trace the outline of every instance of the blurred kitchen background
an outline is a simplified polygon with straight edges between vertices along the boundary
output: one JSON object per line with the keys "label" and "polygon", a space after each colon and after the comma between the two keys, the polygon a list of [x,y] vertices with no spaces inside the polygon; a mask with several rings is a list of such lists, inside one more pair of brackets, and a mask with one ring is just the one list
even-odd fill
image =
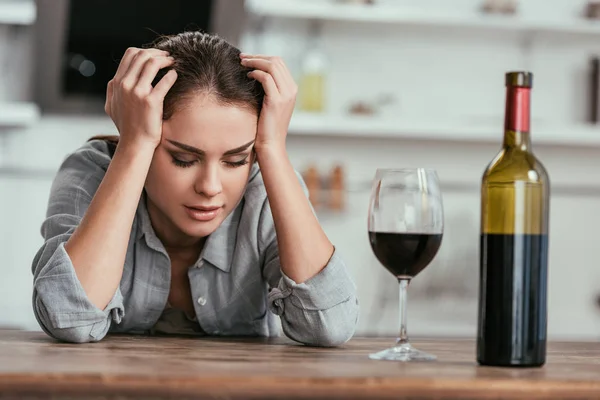
{"label": "blurred kitchen background", "polygon": [[475,335],[478,278],[479,192],[480,175],[501,146],[504,108],[504,72],[525,68],[535,73],[532,118],[534,150],[548,168],[552,183],[549,273],[549,336],[554,339],[600,339],[600,270],[598,261],[600,214],[600,127],[598,121],[600,34],[600,5],[584,0],[353,0],[151,0],[0,0],[0,326],[39,330],[31,309],[31,262],[41,243],[40,226],[43,220],[52,179],[63,158],[93,135],[117,132],[103,110],[105,87],[126,47],[148,43],[158,35],[196,28],[218,33],[247,52],[280,55],[285,59],[300,86],[297,108],[289,130],[288,149],[295,167],[304,174],[311,193],[311,199],[329,236],[344,255],[358,286],[362,310],[358,335],[394,335],[397,331],[397,282],[376,260],[369,247],[366,222],[370,183],[377,167],[429,167],[437,170],[442,182],[446,223],[442,248],[434,261],[409,287],[409,335]]}

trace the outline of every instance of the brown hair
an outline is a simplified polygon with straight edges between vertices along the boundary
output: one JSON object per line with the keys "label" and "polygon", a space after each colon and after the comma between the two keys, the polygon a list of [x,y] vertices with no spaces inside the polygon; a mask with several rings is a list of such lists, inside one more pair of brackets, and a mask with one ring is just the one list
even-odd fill
{"label": "brown hair", "polygon": [[[163,120],[168,120],[180,106],[184,106],[187,98],[200,93],[204,93],[212,96],[221,104],[245,107],[255,112],[258,118],[263,103],[264,91],[261,83],[246,76],[250,70],[240,64],[240,50],[235,47],[217,35],[196,31],[188,31],[179,34],[159,37],[157,41],[147,47],[168,51],[175,61],[173,65],[159,71],[154,81],[153,86],[171,69],[175,69],[177,73],[177,79],[165,97],[163,107]],[[119,136],[95,136],[88,140],[98,139],[106,141],[114,146],[118,143]]]}

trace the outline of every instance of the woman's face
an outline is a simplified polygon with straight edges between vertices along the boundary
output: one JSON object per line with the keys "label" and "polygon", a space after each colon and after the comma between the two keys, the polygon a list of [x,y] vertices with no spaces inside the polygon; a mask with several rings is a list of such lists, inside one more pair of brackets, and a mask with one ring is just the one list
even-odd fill
{"label": "woman's face", "polygon": [[237,106],[218,104],[212,96],[198,95],[188,101],[167,120],[163,122],[162,140],[155,152],[145,184],[148,200],[148,208],[154,229],[161,240],[172,246],[183,246],[197,242],[198,238],[205,237],[214,232],[236,206],[244,193],[253,160],[253,146],[257,129],[257,116],[251,110]]}

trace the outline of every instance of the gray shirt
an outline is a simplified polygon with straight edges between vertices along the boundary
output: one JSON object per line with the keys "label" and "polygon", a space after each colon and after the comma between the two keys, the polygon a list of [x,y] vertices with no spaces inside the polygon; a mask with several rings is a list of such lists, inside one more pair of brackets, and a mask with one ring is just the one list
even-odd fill
{"label": "gray shirt", "polygon": [[[187,271],[197,320],[203,332],[209,335],[262,336],[279,336],[278,315],[285,333],[289,338],[308,345],[321,346],[337,346],[350,339],[356,328],[359,309],[355,286],[337,250],[320,273],[303,283],[298,284],[282,273],[273,219],[259,167],[254,163],[244,195],[237,207],[207,239],[199,258]],[[78,279],[64,245],[79,224],[105,174],[111,159],[109,147],[105,141],[93,140],[68,155],[62,163],[51,188],[46,218],[41,227],[44,243],[33,260],[32,271],[34,276],[33,307],[35,315],[42,329],[52,337],[69,342],[87,342],[100,340],[109,332],[149,333],[165,309],[170,289],[171,263],[167,252],[153,230],[145,203],[145,192],[141,196],[132,227],[120,284],[109,304],[103,311],[90,302]],[[306,187],[298,174],[305,191]]]}

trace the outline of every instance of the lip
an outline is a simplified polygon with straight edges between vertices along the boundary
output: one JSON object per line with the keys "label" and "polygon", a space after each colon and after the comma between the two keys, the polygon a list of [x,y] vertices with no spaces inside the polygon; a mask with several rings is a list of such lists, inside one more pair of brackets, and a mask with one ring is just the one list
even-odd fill
{"label": "lip", "polygon": [[194,209],[202,211],[213,211],[218,209],[222,207],[220,206],[207,206],[197,205],[193,205],[191,206],[185,206],[188,208]]}
{"label": "lip", "polygon": [[216,218],[222,211],[222,207],[218,207],[212,206],[208,207],[204,206],[184,206],[185,209],[189,217],[194,220],[204,222],[210,221]]}

